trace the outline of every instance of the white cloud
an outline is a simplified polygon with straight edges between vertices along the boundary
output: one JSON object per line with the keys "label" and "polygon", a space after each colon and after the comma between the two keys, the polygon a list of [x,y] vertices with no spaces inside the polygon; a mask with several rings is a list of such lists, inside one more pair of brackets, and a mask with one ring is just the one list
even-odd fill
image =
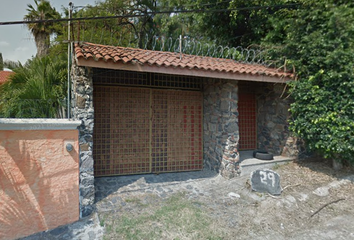
{"label": "white cloud", "polygon": [[28,47],[24,47],[20,46],[22,47],[17,47],[15,50],[15,52],[26,52],[30,49]]}
{"label": "white cloud", "polygon": [[0,41],[0,47],[5,47],[10,45],[8,42],[4,41]]}

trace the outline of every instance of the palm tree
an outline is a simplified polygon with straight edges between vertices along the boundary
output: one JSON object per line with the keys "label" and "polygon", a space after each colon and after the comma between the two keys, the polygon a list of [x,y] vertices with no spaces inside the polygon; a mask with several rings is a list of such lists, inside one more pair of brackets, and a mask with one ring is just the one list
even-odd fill
{"label": "palm tree", "polygon": [[16,73],[11,76],[9,81],[0,86],[0,117],[22,117],[27,118],[60,117],[65,117],[65,102],[67,69],[66,68],[66,56],[64,54],[56,57],[48,56],[41,58],[36,57],[29,61],[24,65],[19,64],[17,68],[12,70]]}
{"label": "palm tree", "polygon": [[[28,23],[27,25],[29,29],[34,36],[37,49],[37,56],[40,57],[47,55],[49,51],[50,39],[50,35],[55,32],[54,26],[54,22],[40,22],[38,23]],[[49,1],[45,0],[34,0],[36,6],[35,7],[30,4],[26,5],[29,7],[27,8],[28,14],[24,16],[24,20],[29,21],[45,20],[56,19],[60,19],[60,14],[50,5]]]}
{"label": "palm tree", "polygon": [[3,71],[4,69],[4,64],[3,60],[2,53],[0,53],[0,71]]}

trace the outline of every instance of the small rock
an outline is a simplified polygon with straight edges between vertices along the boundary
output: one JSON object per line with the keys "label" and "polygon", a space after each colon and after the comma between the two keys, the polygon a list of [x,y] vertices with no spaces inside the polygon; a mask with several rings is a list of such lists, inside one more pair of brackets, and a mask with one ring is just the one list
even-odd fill
{"label": "small rock", "polygon": [[240,198],[240,195],[236,193],[232,192],[230,192],[229,194],[228,192],[228,197],[232,198],[233,199]]}
{"label": "small rock", "polygon": [[333,168],[333,169],[337,171],[343,169],[343,163],[334,159],[332,160]]}
{"label": "small rock", "polygon": [[274,171],[268,169],[264,169],[262,170],[257,170],[252,172],[251,175],[251,186],[252,190],[262,193],[266,192],[273,195],[280,195],[282,191],[282,189],[280,185],[280,178],[279,174]]}
{"label": "small rock", "polygon": [[299,198],[298,197],[299,201],[303,202],[307,200],[308,199],[308,195],[303,193],[300,193],[300,197]]}
{"label": "small rock", "polygon": [[313,194],[318,195],[316,196],[324,197],[329,195],[329,191],[328,187],[320,187],[313,191]]}
{"label": "small rock", "polygon": [[94,231],[89,231],[91,232],[88,232],[89,239],[91,240],[95,240],[96,239],[96,235]]}

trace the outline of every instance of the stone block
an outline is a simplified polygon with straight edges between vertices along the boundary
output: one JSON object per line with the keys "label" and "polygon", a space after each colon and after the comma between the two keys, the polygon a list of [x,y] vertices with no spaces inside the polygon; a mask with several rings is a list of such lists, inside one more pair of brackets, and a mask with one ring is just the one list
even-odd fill
{"label": "stone block", "polygon": [[211,116],[210,117],[210,122],[213,123],[217,123],[219,118],[218,116],[213,115]]}
{"label": "stone block", "polygon": [[87,156],[82,162],[80,166],[80,172],[85,172],[89,171],[89,172],[93,171],[93,164],[94,162],[92,157],[91,156]]}
{"label": "stone block", "polygon": [[228,112],[230,108],[230,102],[228,100],[224,99],[222,99],[221,102],[220,106],[220,110],[223,112]]}
{"label": "stone block", "polygon": [[76,98],[76,106],[81,109],[84,109],[85,108],[86,100],[84,97],[78,96]]}
{"label": "stone block", "polygon": [[86,217],[90,215],[93,211],[93,207],[90,205],[89,205],[85,207],[82,207],[81,212],[81,217]]}
{"label": "stone block", "polygon": [[282,191],[282,189],[280,185],[280,178],[279,174],[274,171],[267,169],[263,169],[261,170],[257,170],[252,172],[250,178],[251,176],[251,184],[252,190],[263,193],[268,193],[274,195],[280,195]]}
{"label": "stone block", "polygon": [[236,121],[229,121],[225,126],[225,131],[228,133],[233,133],[237,131],[238,131],[238,125]]}
{"label": "stone block", "polygon": [[227,91],[222,91],[220,95],[220,97],[226,99],[230,99],[231,97],[231,91],[229,90],[230,91],[225,90]]}
{"label": "stone block", "polygon": [[89,151],[89,143],[82,143],[84,144],[80,144],[80,151]]}
{"label": "stone block", "polygon": [[209,122],[208,127],[209,131],[214,132],[216,132],[217,126],[216,128],[216,124],[210,123]]}
{"label": "stone block", "polygon": [[91,185],[87,187],[80,187],[80,197],[84,198],[85,199],[94,199],[95,193],[95,189],[93,185]]}
{"label": "stone block", "polygon": [[94,186],[94,176],[95,175],[84,172],[82,172],[80,175],[80,186],[85,187],[90,187]]}

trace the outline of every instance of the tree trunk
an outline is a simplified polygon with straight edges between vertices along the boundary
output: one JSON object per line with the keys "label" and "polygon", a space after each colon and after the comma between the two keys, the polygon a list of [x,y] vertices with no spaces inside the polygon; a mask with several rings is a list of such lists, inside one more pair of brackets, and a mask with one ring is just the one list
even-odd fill
{"label": "tree trunk", "polygon": [[3,71],[4,67],[3,56],[2,58],[2,53],[0,53],[0,71]]}
{"label": "tree trunk", "polygon": [[48,55],[49,51],[49,35],[45,33],[38,33],[33,37],[35,37],[35,41],[37,49],[37,57],[42,57]]}

